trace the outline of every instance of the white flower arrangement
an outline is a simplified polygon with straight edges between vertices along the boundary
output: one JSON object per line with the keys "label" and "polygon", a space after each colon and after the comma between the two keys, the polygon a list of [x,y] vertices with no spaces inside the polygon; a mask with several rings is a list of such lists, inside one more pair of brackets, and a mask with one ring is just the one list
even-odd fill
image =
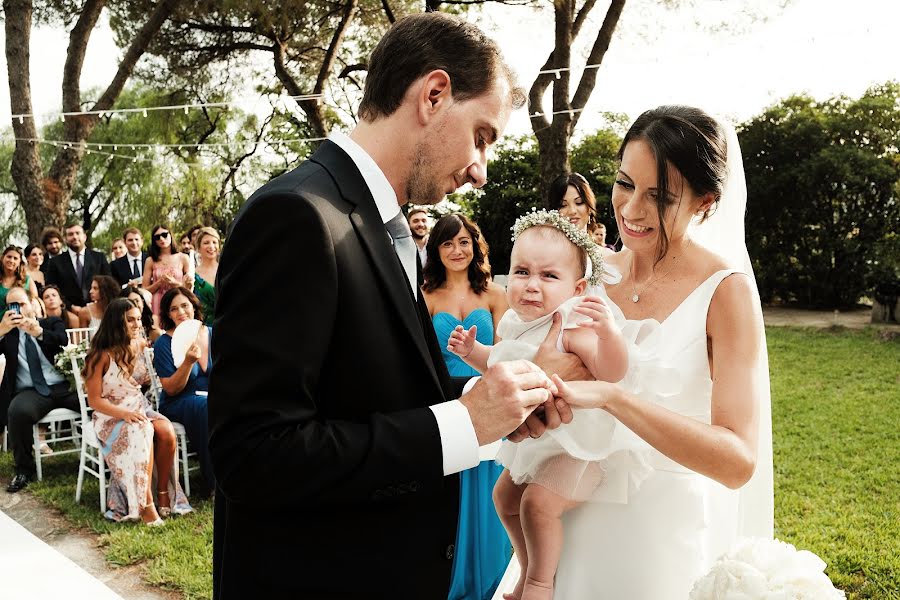
{"label": "white flower arrangement", "polygon": [[840,600],[845,598],[844,592],[836,589],[824,571],[826,563],[814,553],[805,550],[799,551],[792,545],[778,540],[751,538],[739,542],[737,546],[718,560],[707,574],[695,582],[688,600]]}
{"label": "white flower arrangement", "polygon": [[72,389],[75,387],[75,379],[72,370],[72,358],[78,356],[85,356],[89,349],[90,341],[86,339],[77,344],[70,344],[62,348],[55,358],[55,367],[69,382]]}
{"label": "white flower arrangement", "polygon": [[526,230],[535,226],[548,226],[560,230],[571,242],[585,251],[590,262],[590,273],[588,281],[590,286],[598,286],[605,272],[605,267],[600,248],[586,232],[577,228],[567,219],[561,216],[558,211],[532,208],[532,211],[518,218],[512,227],[513,234],[512,239],[513,243]]}

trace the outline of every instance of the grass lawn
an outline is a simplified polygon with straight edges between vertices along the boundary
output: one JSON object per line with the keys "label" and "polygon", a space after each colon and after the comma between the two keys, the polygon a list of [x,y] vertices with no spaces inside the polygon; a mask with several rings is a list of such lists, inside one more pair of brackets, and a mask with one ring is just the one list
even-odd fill
{"label": "grass lawn", "polygon": [[885,341],[869,330],[861,332],[772,328],[767,330],[772,388],[775,480],[776,537],[817,553],[829,566],[826,572],[838,587],[846,591],[850,599],[870,598],[900,600],[900,411],[900,339]]}
{"label": "grass lawn", "polygon": [[[789,328],[768,328],[768,340],[772,381],[776,499],[776,537],[819,554],[829,565],[827,573],[851,600],[867,598],[900,600],[900,382],[900,340],[885,341],[872,331],[819,331]],[[97,480],[88,477],[81,505],[73,503],[77,458],[71,455],[44,461],[45,481],[30,485],[27,490],[64,513],[74,525],[96,532],[110,562],[119,566],[143,562],[146,581],[182,592],[186,599],[211,598],[212,503],[192,501],[195,513],[171,520],[165,527],[152,530],[137,524],[116,524],[103,519],[97,508]],[[12,473],[11,454],[0,455],[0,472],[7,481]]]}

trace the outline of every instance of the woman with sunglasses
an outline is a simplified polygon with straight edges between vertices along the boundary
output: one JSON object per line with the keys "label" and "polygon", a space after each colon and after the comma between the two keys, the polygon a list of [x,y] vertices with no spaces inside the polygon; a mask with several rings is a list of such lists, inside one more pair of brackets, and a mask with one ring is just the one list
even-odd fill
{"label": "woman with sunglasses", "polygon": [[162,225],[158,225],[152,229],[150,252],[143,271],[143,288],[152,293],[152,311],[155,318],[159,319],[160,302],[163,296],[168,290],[182,285],[189,289],[193,289],[193,281],[187,276],[190,272],[188,256],[173,249],[171,229]]}

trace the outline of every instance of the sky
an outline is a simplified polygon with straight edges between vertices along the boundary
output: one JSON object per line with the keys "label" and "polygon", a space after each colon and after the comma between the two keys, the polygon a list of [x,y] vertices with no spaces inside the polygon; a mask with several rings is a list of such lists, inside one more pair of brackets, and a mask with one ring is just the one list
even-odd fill
{"label": "sky", "polygon": [[[599,111],[624,112],[631,120],[644,110],[665,103],[693,104],[735,122],[748,119],[787,95],[805,92],[821,100],[839,94],[858,96],[869,86],[892,79],[900,80],[900,45],[895,34],[900,23],[900,0],[792,0],[783,11],[777,7],[781,0],[682,0],[679,10],[663,9],[650,0],[629,0],[618,31],[598,72],[597,85],[578,127],[581,132],[591,132],[600,122]],[[553,46],[552,12],[491,4],[479,21],[495,37],[527,88]],[[62,30],[37,29],[32,36],[32,88],[35,113],[42,114],[60,110],[62,69],[68,37]],[[108,26],[92,34],[83,71],[82,89],[108,85],[122,51],[114,46]],[[714,22],[713,16],[743,23],[735,29],[714,33],[697,26],[694,21]],[[523,134],[531,131],[525,110],[514,113],[506,133]],[[775,15],[766,21],[751,21],[734,17],[735,9],[742,7]],[[0,122],[9,123],[10,110],[7,84],[0,87]],[[573,54],[573,66],[583,66],[587,40],[584,34]],[[607,3],[598,1],[592,25],[597,30]],[[0,55],[0,64],[6,73],[5,55]]]}

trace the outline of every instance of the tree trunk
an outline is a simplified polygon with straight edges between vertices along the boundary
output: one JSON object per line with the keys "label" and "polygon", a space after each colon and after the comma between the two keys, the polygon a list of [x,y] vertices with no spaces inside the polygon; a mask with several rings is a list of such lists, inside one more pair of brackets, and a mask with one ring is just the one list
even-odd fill
{"label": "tree trunk", "polygon": [[[84,144],[99,121],[97,115],[79,115],[65,118],[63,140],[68,143],[60,149],[45,179],[35,141],[39,137],[33,117],[13,118],[13,129],[17,139],[11,171],[25,215],[29,238],[35,241],[45,226],[61,226],[64,222],[84,152]],[[29,60],[31,27],[33,8],[30,0],[4,0],[7,62],[12,114],[29,114],[33,112],[31,97]],[[107,0],[87,0],[71,32],[63,76],[63,112],[78,112],[82,110],[79,84],[86,47]],[[127,49],[115,76],[92,110],[111,109],[121,93],[137,62],[177,5],[182,0],[161,0]]]}
{"label": "tree trunk", "polygon": [[[587,0],[576,15],[575,0],[554,0],[555,32],[555,46],[541,70],[545,71],[558,70],[550,73],[539,73],[530,89],[528,106],[533,130],[538,141],[541,170],[541,196],[546,198],[550,183],[558,176],[569,171],[569,142],[575,126],[595,86],[597,66],[583,72],[573,99],[569,100],[571,46],[580,31],[582,25],[595,4],[595,0]],[[626,0],[612,0],[588,58],[588,65],[596,65],[602,62],[623,9]],[[552,115],[542,115],[544,93],[552,84]]]}
{"label": "tree trunk", "polygon": [[[18,192],[18,197],[24,211],[30,240],[39,240],[41,230],[46,226],[58,224],[62,217],[49,211],[44,202],[43,173],[38,152],[38,144],[34,141],[38,136],[34,119],[30,116],[12,119],[13,132],[17,139],[11,165],[11,174]],[[5,17],[6,54],[12,115],[32,115],[32,106],[30,80],[30,33],[33,9],[31,0],[4,0],[3,5]]]}
{"label": "tree trunk", "polygon": [[[88,139],[99,121],[99,115],[79,115],[65,118],[63,139],[71,145],[60,149],[51,167],[49,176],[52,186],[48,186],[47,205],[60,205],[63,219],[74,188],[76,177],[84,156],[84,141]],[[64,70],[63,91],[63,108],[65,112],[77,112],[81,110],[80,80],[87,43],[105,4],[105,0],[88,0],[85,5],[71,33]],[[125,54],[112,81],[91,110],[98,111],[111,108],[120,95],[136,64],[174,9],[181,0],[161,0],[144,25],[132,41]]]}

